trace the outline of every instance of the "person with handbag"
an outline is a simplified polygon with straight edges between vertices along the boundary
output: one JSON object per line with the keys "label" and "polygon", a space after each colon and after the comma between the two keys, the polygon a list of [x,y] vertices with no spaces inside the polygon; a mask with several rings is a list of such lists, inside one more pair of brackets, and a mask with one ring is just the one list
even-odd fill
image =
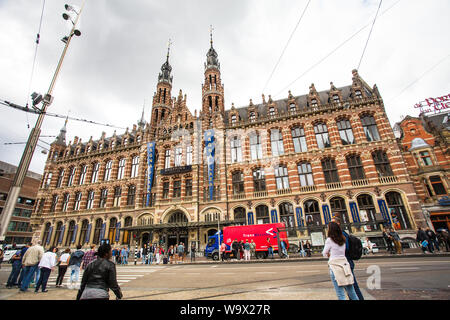
{"label": "person with handbag", "polygon": [[97,255],[97,259],[90,263],[87,267],[83,275],[80,287],[77,295],[76,300],[109,300],[109,288],[113,291],[117,299],[121,299],[123,297],[120,286],[117,284],[116,268],[115,264],[110,260],[112,256],[111,246],[105,242],[98,248]]}
{"label": "person with handbag", "polygon": [[70,252],[72,251],[68,247],[60,257],[57,264],[58,268],[58,275],[56,281],[56,287],[62,287],[62,283],[66,272],[67,270],[70,257]]}

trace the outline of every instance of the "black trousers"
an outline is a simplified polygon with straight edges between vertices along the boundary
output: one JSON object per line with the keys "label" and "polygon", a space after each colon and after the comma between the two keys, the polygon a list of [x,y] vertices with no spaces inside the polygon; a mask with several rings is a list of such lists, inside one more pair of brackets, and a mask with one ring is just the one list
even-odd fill
{"label": "black trousers", "polygon": [[37,292],[42,285],[42,291],[43,293],[46,289],[47,284],[51,271],[52,270],[44,267],[43,266],[40,270],[40,276],[36,286],[35,291]]}
{"label": "black trousers", "polygon": [[68,266],[66,265],[61,266],[61,264],[58,268],[58,274],[56,282],[56,285],[62,285],[63,280]]}

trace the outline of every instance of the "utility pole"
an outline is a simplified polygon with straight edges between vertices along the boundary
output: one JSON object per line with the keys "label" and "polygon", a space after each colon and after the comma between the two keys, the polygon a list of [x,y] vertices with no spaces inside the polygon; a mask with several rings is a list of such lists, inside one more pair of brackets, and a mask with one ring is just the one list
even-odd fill
{"label": "utility pole", "polygon": [[62,17],[66,20],[70,19],[73,25],[69,36],[64,37],[62,41],[66,44],[65,45],[52,80],[48,90],[44,97],[32,95],[34,100],[33,106],[35,106],[42,101],[43,105],[40,110],[39,115],[34,128],[31,131],[24,151],[6,200],[4,209],[1,216],[0,225],[0,239],[4,238],[14,209],[24,180],[32,159],[41,132],[41,128],[45,114],[53,99],[52,95],[58,75],[60,70],[69,45],[73,35],[79,36],[81,35],[80,31],[75,28],[78,21],[86,0],[84,0],[80,11],[78,12],[71,6],[65,5],[66,11],[72,11],[76,13],[76,17],[75,21],[72,21],[70,15],[64,13]]}

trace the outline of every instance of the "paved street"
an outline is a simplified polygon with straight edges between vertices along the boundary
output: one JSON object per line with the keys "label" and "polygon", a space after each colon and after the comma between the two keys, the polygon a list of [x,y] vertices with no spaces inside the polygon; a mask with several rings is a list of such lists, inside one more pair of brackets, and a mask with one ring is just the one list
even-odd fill
{"label": "paved street", "polygon": [[[131,300],[210,300],[276,300],[280,299],[293,300],[307,300],[328,299],[335,300],[336,296],[329,277],[326,260],[313,259],[315,260],[261,262],[251,263],[209,263],[148,266],[139,265],[117,266],[117,277],[124,294],[124,299]],[[403,258],[393,257],[365,258],[358,262],[355,268],[357,278],[364,295],[369,300],[437,299],[448,300],[450,296],[450,256],[430,256],[423,257],[411,257]],[[26,293],[18,293],[18,289],[6,289],[4,285],[9,274],[10,266],[4,263],[0,272],[0,299],[17,300],[40,299],[73,300],[77,291],[64,288],[55,288],[56,272],[52,273],[49,282],[49,292],[34,294],[32,288]],[[375,278],[378,270],[381,277]],[[111,298],[115,297],[111,292]]]}

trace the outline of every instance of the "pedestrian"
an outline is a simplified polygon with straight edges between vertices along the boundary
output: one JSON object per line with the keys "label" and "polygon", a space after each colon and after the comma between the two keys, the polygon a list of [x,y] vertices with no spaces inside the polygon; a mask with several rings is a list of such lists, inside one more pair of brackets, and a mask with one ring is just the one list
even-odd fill
{"label": "pedestrian", "polygon": [[243,243],[244,255],[244,259],[245,261],[249,261],[250,259],[250,242],[249,244],[248,240],[247,238],[244,244]]}
{"label": "pedestrian", "polygon": [[10,289],[14,286],[18,285],[17,284],[17,280],[19,276],[21,269],[22,265],[21,250],[17,250],[11,258],[12,262],[12,269],[7,281],[6,287]]}
{"label": "pedestrian", "polygon": [[427,250],[431,253],[433,253],[433,251],[431,248],[430,244],[430,240],[428,237],[427,233],[420,227],[418,227],[418,230],[416,236],[416,240],[419,244],[424,254],[425,254],[426,250]]}
{"label": "pedestrian", "polygon": [[307,257],[311,257],[312,247],[309,241],[310,240],[306,240],[305,246],[304,246],[307,256]]}
{"label": "pedestrian", "polygon": [[82,266],[80,267],[84,270],[86,269],[89,264],[97,258],[98,257],[94,254],[96,253],[95,248],[95,244],[92,244],[90,248],[92,249],[88,251],[83,255],[82,262]]}
{"label": "pedestrian", "polygon": [[221,258],[222,263],[226,258],[226,246],[225,242],[222,242],[220,246],[219,251]]}
{"label": "pedestrian", "polygon": [[270,242],[270,237],[267,238],[268,255],[269,256],[273,257],[271,258],[274,259],[273,252],[273,248]]}
{"label": "pedestrian", "polygon": [[184,261],[184,246],[182,242],[180,242],[180,243],[177,250],[178,254],[178,258],[181,262],[182,264]]}
{"label": "pedestrian", "polygon": [[148,249],[146,244],[144,244],[143,248],[141,250],[142,259],[142,263],[143,265],[146,264],[147,255],[148,253]]}
{"label": "pedestrian", "polygon": [[149,245],[148,255],[147,264],[151,264],[150,265],[153,263],[154,251],[154,247],[152,244],[150,247]]}
{"label": "pedestrian", "polygon": [[193,262],[194,261],[195,263],[195,259],[196,247],[195,242],[193,242],[192,241],[190,250],[191,262]]}
{"label": "pedestrian", "polygon": [[1,265],[3,261],[4,257],[4,253],[3,249],[0,248],[0,268],[1,270]]}
{"label": "pedestrian", "polygon": [[252,239],[250,243],[250,245],[251,257],[256,258],[256,245],[253,239]]}
{"label": "pedestrian", "polygon": [[300,255],[301,257],[305,257],[306,255],[305,247],[304,242],[305,241],[299,241],[299,249]]}
{"label": "pedestrian", "polygon": [[244,251],[243,240],[239,241],[239,252],[240,260],[243,260],[244,258]]}
{"label": "pedestrian", "polygon": [[[24,257],[26,251],[32,246],[32,243],[30,242],[26,244],[26,246],[21,249],[20,258],[21,256],[21,265]],[[21,266],[20,273],[18,282],[17,283],[18,288],[20,288],[23,280],[24,274],[24,269],[25,269],[23,265],[22,265]]]}
{"label": "pedestrian", "polygon": [[45,253],[44,253],[39,264],[39,269],[40,267],[41,273],[38,281],[36,284],[35,291],[33,291],[37,294],[42,285],[42,292],[48,292],[47,288],[46,290],[48,280],[51,273],[54,269],[56,265],[56,252],[58,252],[58,248],[57,248],[53,246]]}
{"label": "pedestrian", "polygon": [[239,245],[237,241],[237,240],[236,238],[233,242],[231,248],[232,246],[232,251],[234,259],[238,260],[239,258],[238,253],[239,249]]}
{"label": "pedestrian", "polygon": [[[349,258],[350,253],[349,248],[349,236],[346,232],[341,229],[346,241],[345,246],[346,244],[345,255],[345,256],[350,265],[353,276],[354,283],[353,284],[354,289],[357,295],[359,300],[364,300],[364,298],[361,291],[360,290],[357,280],[355,276],[354,271],[355,264],[353,260]],[[333,218],[332,221],[333,222],[337,223],[340,228],[340,219],[336,218]]]}
{"label": "pedestrian", "polygon": [[79,300],[109,300],[109,288],[113,291],[117,299],[121,299],[123,296],[120,287],[117,282],[116,267],[114,263],[110,261],[112,254],[111,245],[104,243],[98,248],[97,259],[88,265],[83,275],[79,291],[78,291],[76,299]]}
{"label": "pedestrian", "polygon": [[31,280],[35,273],[38,268],[41,259],[44,254],[44,250],[41,245],[41,241],[38,241],[35,245],[27,249],[24,255],[22,260],[22,264],[24,268],[24,272],[23,279],[21,283],[20,292],[26,292],[30,284]]}
{"label": "pedestrian", "polygon": [[449,235],[446,231],[442,229],[443,230],[438,231],[437,238],[438,236],[438,240],[442,247],[446,246],[446,251],[449,252],[450,244],[450,239]]}
{"label": "pedestrian", "polygon": [[78,249],[76,251],[71,254],[69,261],[68,267],[70,270],[70,277],[68,287],[70,289],[74,289],[73,284],[76,286],[79,280],[80,266],[81,268],[82,259],[84,255],[84,253],[81,249],[82,245],[77,245],[76,249]]}
{"label": "pedestrian", "polygon": [[373,254],[373,243],[370,241],[368,237],[366,237],[364,242],[363,243],[364,254],[368,254],[371,253]]}
{"label": "pedestrian", "polygon": [[402,246],[400,240],[400,238],[397,232],[392,228],[390,228],[389,236],[390,235],[392,239],[392,240],[394,243],[395,249],[397,254],[402,254]]}
{"label": "pedestrian", "polygon": [[436,249],[438,250],[436,251],[440,251],[439,243],[438,243],[436,235],[430,228],[427,228],[426,231],[427,235],[430,240],[431,247],[433,250]]}
{"label": "pedestrian", "polygon": [[58,274],[56,282],[56,287],[61,287],[65,274],[67,270],[70,257],[70,250],[68,247],[60,257],[59,256],[58,263]]}
{"label": "pedestrian", "polygon": [[335,222],[330,222],[328,225],[328,233],[324,248],[322,253],[324,257],[328,257],[329,273],[337,295],[339,300],[345,300],[345,291],[350,300],[359,300],[354,288],[354,280],[352,271],[349,263],[345,255],[346,247],[346,239],[339,225]]}
{"label": "pedestrian", "polygon": [[124,265],[126,261],[126,251],[125,247],[123,247],[120,252],[120,254],[121,264]]}
{"label": "pedestrian", "polygon": [[387,246],[387,251],[392,254],[394,253],[393,245],[392,241],[394,240],[392,238],[387,231],[389,230],[385,229],[384,229],[382,234],[383,238],[384,239]]}

